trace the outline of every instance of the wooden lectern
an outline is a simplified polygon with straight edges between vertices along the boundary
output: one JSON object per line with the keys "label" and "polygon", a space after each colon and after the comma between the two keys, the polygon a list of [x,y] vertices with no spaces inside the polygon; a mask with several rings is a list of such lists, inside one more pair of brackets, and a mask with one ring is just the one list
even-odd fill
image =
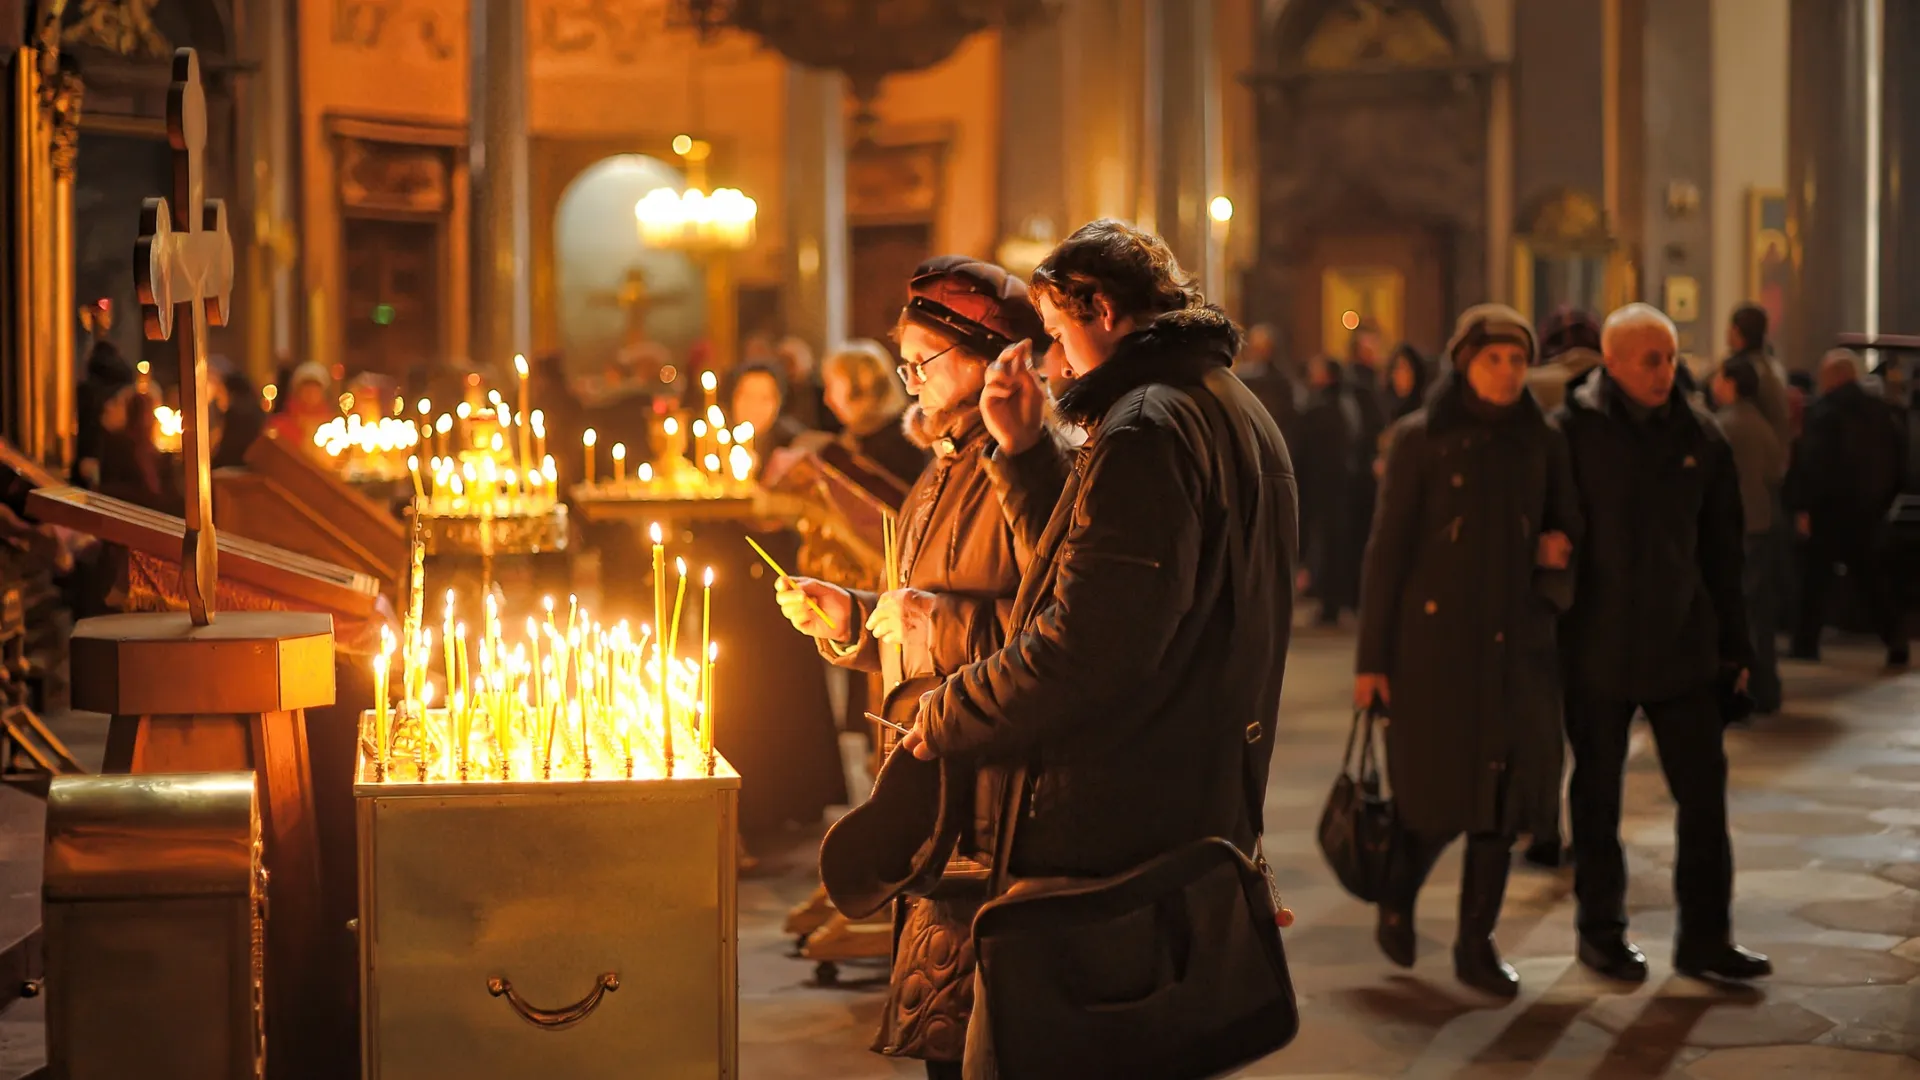
{"label": "wooden lectern", "polygon": [[[202,159],[208,124],[196,52],[181,48],[175,52],[167,112],[174,181],[171,197],[145,200],[134,257],[147,338],[177,342],[186,480],[184,519],[174,519],[67,489],[35,492],[28,503],[41,519],[89,531],[135,548],[177,535],[185,611],[117,615],[81,621],[71,640],[75,707],[111,713],[107,771],[184,773],[253,770],[258,784],[269,891],[264,972],[269,1077],[305,1076],[328,1052],[319,1022],[331,1009],[320,955],[326,936],[314,802],[303,711],[335,700],[332,616],[316,612],[226,611],[216,617],[219,552],[211,513],[205,327],[225,322],[234,267],[223,202],[203,197]],[[311,590],[326,575],[310,561],[252,544],[254,562],[273,565],[290,588]],[[156,971],[151,993],[167,993],[166,973]]]}

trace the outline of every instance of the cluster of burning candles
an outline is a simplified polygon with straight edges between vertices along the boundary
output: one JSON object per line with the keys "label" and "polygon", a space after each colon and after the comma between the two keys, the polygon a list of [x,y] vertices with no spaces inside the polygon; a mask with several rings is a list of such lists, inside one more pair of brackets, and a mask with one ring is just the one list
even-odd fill
{"label": "cluster of burning candles", "polygon": [[629,473],[627,445],[616,442],[611,446],[612,472],[609,477],[599,472],[599,442],[596,430],[588,427],[582,434],[585,485],[603,494],[639,497],[714,497],[739,493],[747,487],[756,467],[753,424],[745,422],[731,426],[715,398],[718,380],[710,370],[701,374],[701,384],[706,398],[704,411],[687,422],[672,414],[659,419],[654,440],[658,463],[643,460]]}
{"label": "cluster of burning candles", "polygon": [[[528,408],[528,368],[524,355],[513,358],[518,378],[518,409],[508,406],[498,390],[490,391],[485,406],[463,401],[453,413],[442,413],[428,427],[435,452],[423,463],[416,454],[408,459],[417,505],[430,517],[488,517],[540,516],[552,511],[559,497],[557,469],[553,457],[546,452],[545,413]],[[422,399],[416,407],[424,425],[432,413],[432,402]]]}
{"label": "cluster of burning candles", "polygon": [[395,416],[366,421],[357,413],[334,418],[321,426],[315,432],[314,443],[347,472],[376,479],[396,479],[400,474],[399,465],[400,455],[413,449],[420,441],[419,429],[415,422]]}
{"label": "cluster of burning candles", "polygon": [[[375,707],[367,716],[362,777],[381,784],[600,780],[714,775],[713,676],[718,649],[711,639],[711,567],[701,575],[698,653],[683,656],[681,632],[689,582],[684,560],[673,560],[679,575],[671,610],[667,608],[665,550],[658,524],[652,527],[655,620],[636,629],[624,620],[607,627],[569,597],[563,615],[551,596],[542,601],[540,614],[526,617],[523,634],[510,632],[497,594],[487,594],[480,624],[471,628],[459,614],[453,592],[447,594],[436,648],[434,627],[425,624],[418,547],[411,601],[398,640],[383,627],[381,650],[374,663]],[[440,659],[446,692],[437,703],[430,667]]]}

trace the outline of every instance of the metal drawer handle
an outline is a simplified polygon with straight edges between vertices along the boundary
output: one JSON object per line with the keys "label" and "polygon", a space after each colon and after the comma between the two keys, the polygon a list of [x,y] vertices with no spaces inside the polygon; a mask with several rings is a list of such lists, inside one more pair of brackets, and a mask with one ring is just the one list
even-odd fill
{"label": "metal drawer handle", "polygon": [[585,998],[571,1005],[551,1010],[538,1008],[528,1003],[517,994],[507,979],[498,976],[488,977],[487,988],[491,996],[504,997],[521,1017],[535,1026],[552,1030],[564,1029],[582,1021],[595,1010],[605,994],[619,989],[620,983],[617,973],[609,972],[597,976],[594,987]]}

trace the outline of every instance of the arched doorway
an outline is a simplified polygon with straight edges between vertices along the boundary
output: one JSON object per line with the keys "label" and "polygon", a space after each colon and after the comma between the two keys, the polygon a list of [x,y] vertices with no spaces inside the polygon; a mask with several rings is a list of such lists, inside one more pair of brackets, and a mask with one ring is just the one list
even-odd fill
{"label": "arched doorway", "polygon": [[1360,318],[1430,353],[1440,348],[1454,312],[1486,297],[1486,156],[1489,65],[1471,5],[1453,0],[1292,0],[1267,4],[1256,105],[1261,173],[1260,260],[1247,294],[1252,316],[1284,326],[1288,353],[1297,360],[1316,352],[1343,354]]}
{"label": "arched doorway", "polygon": [[633,207],[650,190],[663,187],[678,189],[685,183],[680,173],[658,159],[638,154],[621,154],[601,159],[570,181],[558,200],[553,223],[554,279],[558,342],[570,369],[576,373],[603,370],[610,364],[678,360],[702,334],[706,315],[702,271],[684,254],[648,248],[639,238]]}

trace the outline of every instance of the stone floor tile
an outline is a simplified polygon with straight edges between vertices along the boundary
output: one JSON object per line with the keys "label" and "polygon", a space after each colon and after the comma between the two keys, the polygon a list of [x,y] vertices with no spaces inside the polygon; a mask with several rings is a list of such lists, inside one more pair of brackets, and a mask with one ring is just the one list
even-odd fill
{"label": "stone floor tile", "polygon": [[1900,935],[1906,937],[1920,936],[1920,892],[1903,890],[1893,895],[1873,900],[1851,900],[1817,901],[1800,906],[1795,913],[1799,917],[1820,925],[1837,929]]}
{"label": "stone floor tile", "polygon": [[1763,990],[1740,994],[1717,992],[1709,995],[1614,998],[1596,1003],[1586,1015],[1624,1043],[1645,1041],[1676,1046],[1725,1047],[1807,1043],[1830,1030],[1835,1022],[1794,1002],[1769,1000]]}
{"label": "stone floor tile", "polygon": [[1751,946],[1768,955],[1776,971],[1767,984],[1823,987],[1880,986],[1907,983],[1920,976],[1920,964],[1889,952],[1794,942],[1753,941]]}
{"label": "stone floor tile", "polygon": [[1920,1061],[1904,1056],[1821,1046],[1746,1048],[1720,1050],[1708,1054],[1687,1067],[1684,1075],[1691,1080],[1825,1080],[1829,1078],[1851,1080],[1920,1080]]}

